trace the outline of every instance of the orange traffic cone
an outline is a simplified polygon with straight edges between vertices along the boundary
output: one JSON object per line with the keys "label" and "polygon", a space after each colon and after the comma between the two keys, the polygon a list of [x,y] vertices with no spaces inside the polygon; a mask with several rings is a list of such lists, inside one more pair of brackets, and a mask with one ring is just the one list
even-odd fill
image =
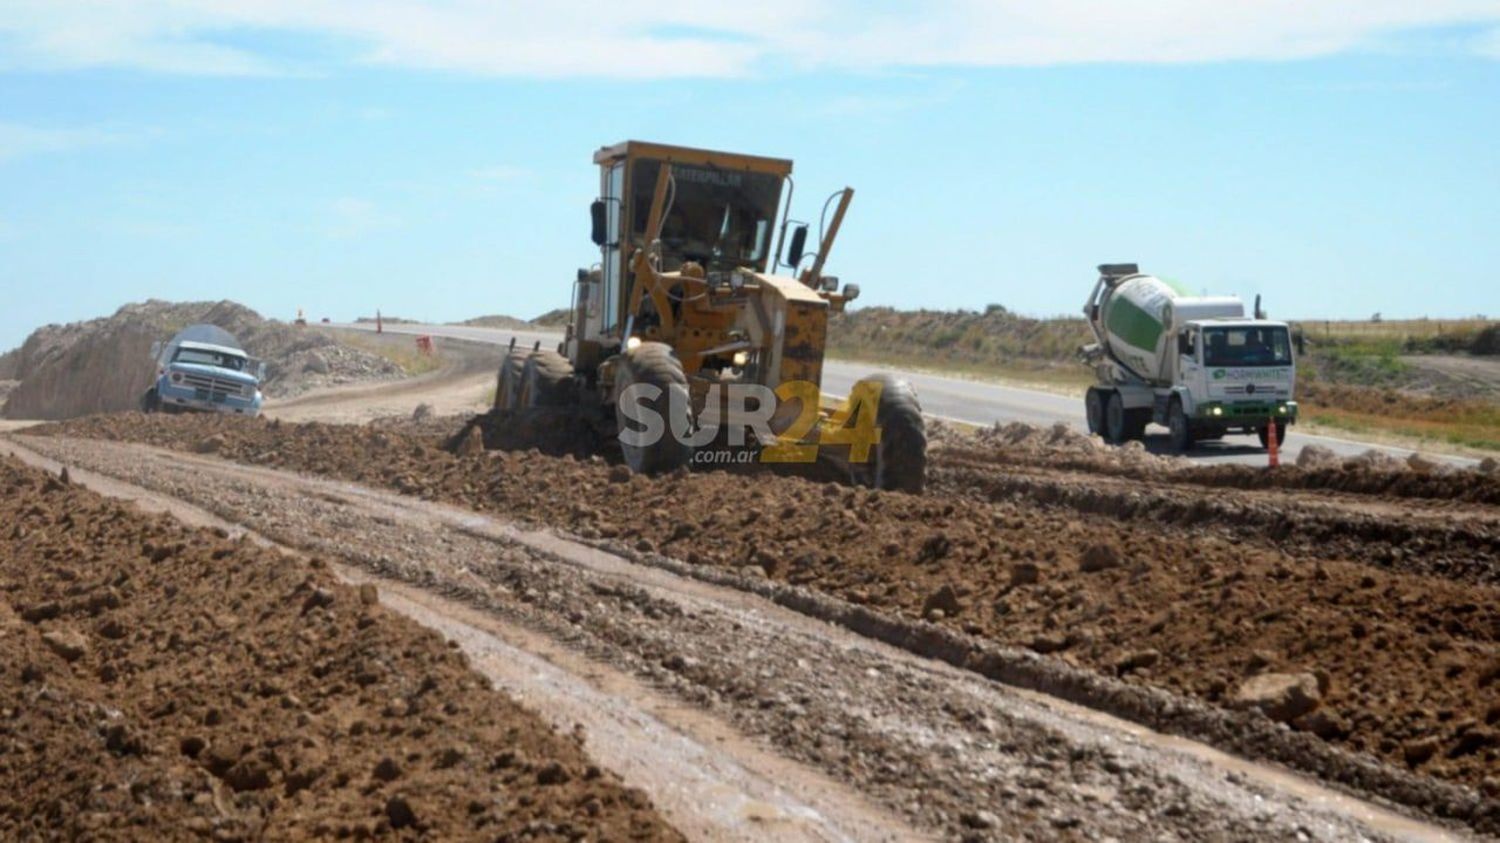
{"label": "orange traffic cone", "polygon": [[1279,467],[1280,462],[1279,457],[1279,433],[1275,417],[1273,415],[1269,422],[1267,432],[1268,454],[1268,463],[1271,468]]}

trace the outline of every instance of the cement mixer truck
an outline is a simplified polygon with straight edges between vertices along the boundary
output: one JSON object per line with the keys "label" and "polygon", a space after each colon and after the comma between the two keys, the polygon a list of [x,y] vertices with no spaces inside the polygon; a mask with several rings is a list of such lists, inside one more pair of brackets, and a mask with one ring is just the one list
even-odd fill
{"label": "cement mixer truck", "polygon": [[1230,433],[1256,434],[1264,448],[1274,434],[1279,445],[1298,413],[1294,398],[1295,364],[1288,325],[1263,318],[1257,297],[1255,312],[1247,318],[1243,301],[1234,297],[1192,297],[1157,277],[1141,273],[1135,264],[1106,264],[1083,309],[1096,341],[1081,348],[1083,359],[1093,368],[1097,382],[1087,390],[1085,405],[1088,430],[1115,444],[1143,438],[1147,424],[1154,422],[1168,428],[1171,449],[1178,454],[1190,450],[1195,442],[1218,439]]}

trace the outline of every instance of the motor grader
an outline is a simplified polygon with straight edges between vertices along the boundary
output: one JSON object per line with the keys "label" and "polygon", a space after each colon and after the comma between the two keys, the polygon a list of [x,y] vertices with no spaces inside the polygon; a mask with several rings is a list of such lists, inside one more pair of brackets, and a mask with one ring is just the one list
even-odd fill
{"label": "motor grader", "polygon": [[498,413],[544,411],[586,420],[599,434],[618,438],[628,467],[641,473],[667,472],[694,463],[831,464],[856,484],[919,493],[924,485],[926,434],[918,400],[908,383],[888,375],[866,377],[832,406],[825,406],[821,389],[828,318],[858,296],[860,289],[823,271],[854,191],[845,187],[824,201],[817,242],[808,250],[809,225],[788,219],[794,187],[790,160],[633,141],[599,149],[593,157],[600,170],[600,196],[591,205],[592,239],[601,252],[598,265],[577,271],[565,339],[556,350],[511,347],[499,370],[494,408]]}

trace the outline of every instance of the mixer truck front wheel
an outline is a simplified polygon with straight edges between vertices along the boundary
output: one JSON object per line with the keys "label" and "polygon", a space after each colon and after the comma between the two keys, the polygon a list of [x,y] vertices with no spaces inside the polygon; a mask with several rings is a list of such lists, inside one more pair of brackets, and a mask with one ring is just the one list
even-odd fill
{"label": "mixer truck front wheel", "polygon": [[1180,401],[1173,400],[1169,409],[1168,423],[1170,450],[1176,454],[1184,454],[1192,448],[1194,437],[1191,426]]}
{"label": "mixer truck front wheel", "polygon": [[1086,419],[1088,431],[1091,435],[1103,435],[1105,426],[1104,416],[1105,412],[1103,395],[1100,390],[1090,387],[1086,393]]}
{"label": "mixer truck front wheel", "polygon": [[1105,402],[1105,437],[1111,444],[1122,444],[1129,436],[1127,417],[1122,396],[1117,392],[1110,392]]}

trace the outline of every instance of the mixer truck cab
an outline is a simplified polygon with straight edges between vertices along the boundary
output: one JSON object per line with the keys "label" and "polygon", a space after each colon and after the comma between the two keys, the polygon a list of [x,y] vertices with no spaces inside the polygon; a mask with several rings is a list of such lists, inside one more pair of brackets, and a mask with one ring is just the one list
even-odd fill
{"label": "mixer truck cab", "polygon": [[1190,297],[1167,282],[1140,272],[1134,263],[1101,265],[1100,276],[1084,309],[1096,341],[1080,350],[1094,370],[1097,382],[1086,391],[1085,409],[1089,431],[1115,443],[1143,438],[1146,425],[1152,422],[1168,427],[1171,450],[1182,454],[1199,441],[1219,439],[1230,433],[1255,434],[1264,448],[1273,434],[1281,443],[1288,425],[1296,422],[1295,367],[1290,332],[1286,323],[1267,320],[1259,313],[1246,317],[1244,303],[1236,297]]}

